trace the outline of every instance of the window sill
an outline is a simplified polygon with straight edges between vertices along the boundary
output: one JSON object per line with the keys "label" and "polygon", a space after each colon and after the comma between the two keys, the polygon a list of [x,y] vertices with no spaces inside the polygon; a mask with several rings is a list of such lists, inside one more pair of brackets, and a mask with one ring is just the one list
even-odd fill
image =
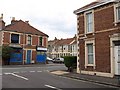
{"label": "window sill", "polygon": [[94,66],[94,64],[88,64],[85,66]]}
{"label": "window sill", "polygon": [[120,23],[120,20],[116,20],[118,21],[114,22],[115,26],[119,23]]}
{"label": "window sill", "polygon": [[91,33],[94,37],[95,33],[96,32],[88,32],[90,33],[85,33],[85,35],[83,36],[87,37],[87,35],[91,35]]}

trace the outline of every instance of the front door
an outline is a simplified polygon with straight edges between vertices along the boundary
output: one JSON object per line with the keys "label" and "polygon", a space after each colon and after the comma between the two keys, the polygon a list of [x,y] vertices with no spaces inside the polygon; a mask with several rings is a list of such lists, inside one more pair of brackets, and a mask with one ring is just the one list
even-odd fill
{"label": "front door", "polygon": [[115,64],[115,75],[120,75],[120,46],[115,46],[114,48],[114,52]]}
{"label": "front door", "polygon": [[25,63],[30,64],[31,62],[31,50],[27,50],[27,62]]}

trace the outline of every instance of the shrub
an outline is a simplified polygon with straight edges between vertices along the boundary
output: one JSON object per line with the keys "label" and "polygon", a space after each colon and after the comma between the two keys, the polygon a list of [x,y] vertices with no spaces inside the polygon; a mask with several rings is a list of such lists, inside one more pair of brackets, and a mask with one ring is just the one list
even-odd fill
{"label": "shrub", "polygon": [[68,71],[72,72],[74,68],[75,69],[77,65],[77,57],[75,56],[65,56],[64,59],[64,63],[65,65],[68,69]]}
{"label": "shrub", "polygon": [[3,46],[2,49],[2,57],[3,63],[8,64],[9,64],[9,61],[11,53],[13,49],[11,47],[7,46]]}

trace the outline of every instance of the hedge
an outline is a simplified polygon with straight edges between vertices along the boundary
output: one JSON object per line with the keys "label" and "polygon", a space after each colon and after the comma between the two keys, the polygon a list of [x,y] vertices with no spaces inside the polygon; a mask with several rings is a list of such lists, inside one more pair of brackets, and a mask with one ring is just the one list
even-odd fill
{"label": "hedge", "polygon": [[67,67],[70,72],[72,70],[70,69],[75,69],[77,66],[77,56],[65,56],[64,59],[64,63],[66,67]]}

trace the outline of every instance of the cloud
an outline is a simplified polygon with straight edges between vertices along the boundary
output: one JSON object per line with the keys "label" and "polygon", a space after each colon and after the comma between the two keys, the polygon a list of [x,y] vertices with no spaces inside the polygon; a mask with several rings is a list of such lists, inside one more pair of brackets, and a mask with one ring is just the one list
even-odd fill
{"label": "cloud", "polygon": [[76,15],[73,14],[73,11],[95,0],[83,0],[85,1],[79,0],[2,0],[1,2],[0,9],[1,7],[0,13],[2,13],[4,14],[4,18],[5,22],[10,23],[11,16],[12,17],[16,17],[17,20],[21,19],[25,21],[25,20],[29,20],[31,25],[44,32],[49,35],[49,40],[54,39],[54,37],[61,38],[66,38],[73,37],[76,32],[77,26]]}

